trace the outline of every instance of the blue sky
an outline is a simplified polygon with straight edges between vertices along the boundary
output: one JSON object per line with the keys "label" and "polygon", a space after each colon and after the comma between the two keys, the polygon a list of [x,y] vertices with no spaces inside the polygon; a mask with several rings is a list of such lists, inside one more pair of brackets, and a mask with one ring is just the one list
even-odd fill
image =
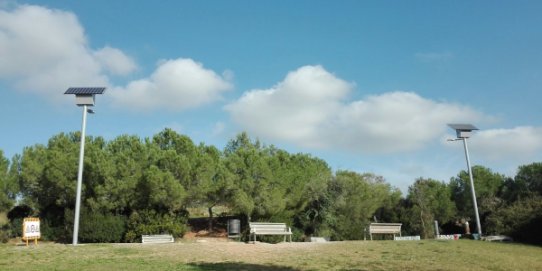
{"label": "blue sky", "polygon": [[334,170],[343,169],[379,174],[404,191],[418,176],[446,181],[466,167],[461,143],[445,141],[455,135],[446,123],[472,123],[481,129],[469,141],[472,162],[513,177],[518,165],[542,161],[542,52],[542,1],[185,1],[0,1],[0,147],[8,158],[34,144],[45,144],[54,134],[80,130],[81,110],[74,105],[74,98],[63,94],[69,86],[107,86],[105,94],[96,98],[95,114],[88,118],[87,134],[111,139],[123,134],[149,137],[167,127],[190,136],[196,143],[204,142],[221,148],[240,131],[247,131],[251,136],[289,151],[309,153],[326,160]]}

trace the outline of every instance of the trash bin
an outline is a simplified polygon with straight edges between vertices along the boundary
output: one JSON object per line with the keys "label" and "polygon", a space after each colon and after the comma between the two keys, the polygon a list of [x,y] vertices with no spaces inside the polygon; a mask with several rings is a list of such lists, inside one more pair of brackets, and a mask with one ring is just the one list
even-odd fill
{"label": "trash bin", "polygon": [[236,238],[240,237],[241,230],[240,229],[240,220],[238,219],[232,219],[228,220],[228,237],[231,238]]}

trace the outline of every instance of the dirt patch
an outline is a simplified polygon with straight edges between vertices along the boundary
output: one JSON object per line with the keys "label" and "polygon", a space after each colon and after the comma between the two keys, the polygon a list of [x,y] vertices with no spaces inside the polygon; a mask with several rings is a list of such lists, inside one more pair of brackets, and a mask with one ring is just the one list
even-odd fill
{"label": "dirt patch", "polygon": [[235,219],[236,217],[223,216],[225,217],[219,217],[213,218],[212,229],[213,230],[209,230],[209,217],[194,218],[188,219],[188,224],[190,227],[191,231],[186,233],[183,237],[183,239],[188,241],[201,240],[205,240],[209,242],[224,242],[228,241],[227,223],[229,219]]}
{"label": "dirt patch", "polygon": [[152,258],[166,257],[179,262],[187,263],[198,262],[203,258],[207,262],[233,262],[264,263],[275,263],[277,259],[287,259],[297,254],[301,251],[305,254],[310,254],[311,251],[316,251],[331,243],[289,242],[274,244],[257,242],[255,243],[246,243],[225,239],[197,237],[193,239],[184,239],[172,244],[118,244],[116,245],[130,247],[141,251],[146,255]]}

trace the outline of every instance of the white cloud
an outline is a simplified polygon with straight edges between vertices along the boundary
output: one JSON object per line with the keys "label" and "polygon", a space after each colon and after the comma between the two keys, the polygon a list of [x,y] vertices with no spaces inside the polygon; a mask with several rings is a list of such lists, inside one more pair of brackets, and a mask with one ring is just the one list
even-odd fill
{"label": "white cloud", "polygon": [[466,106],[426,99],[414,93],[399,91],[370,96],[362,100],[350,102],[345,101],[353,85],[333,75],[320,66],[306,66],[288,74],[284,80],[272,88],[264,90],[252,90],[247,92],[238,100],[226,106],[234,121],[247,131],[259,137],[275,140],[281,140],[307,147],[336,148],[357,152],[374,153],[393,153],[419,149],[425,144],[440,137],[447,130],[446,123],[469,121],[475,122],[487,118],[482,114]]}
{"label": "white cloud", "polygon": [[130,82],[126,87],[121,87],[113,88],[109,94],[116,105],[125,107],[136,110],[152,110],[165,108],[174,111],[179,111],[192,108],[210,103],[220,99],[222,92],[232,89],[232,84],[211,70],[204,68],[202,64],[190,59],[177,59],[161,61],[158,67],[150,77]]}
{"label": "white cloud", "polygon": [[[54,100],[64,96],[60,95],[68,86],[109,86],[109,81],[105,71],[122,74],[133,70],[134,62],[118,49],[107,47],[96,52],[90,48],[82,27],[73,13],[59,10],[29,5],[19,5],[13,9],[0,10],[0,78],[11,82],[20,90],[32,91]],[[104,62],[104,57],[109,57],[108,61]]]}
{"label": "white cloud", "polygon": [[520,163],[526,163],[531,161],[534,156],[542,152],[542,127],[521,126],[510,129],[500,129],[480,130],[469,139],[473,143],[469,145],[479,156],[491,161],[508,160],[514,160]]}
{"label": "white cloud", "polygon": [[35,92],[53,100],[65,98],[62,92],[70,86],[109,86],[109,96],[117,106],[123,106],[136,110],[146,110],[164,108],[172,110],[182,110],[210,103],[221,98],[221,93],[232,88],[233,72],[228,70],[221,76],[190,59],[179,59],[163,61],[150,77],[130,82],[124,87],[111,87],[109,75],[126,75],[138,69],[135,61],[120,50],[109,46],[96,50],[90,48],[83,29],[74,13],[37,6],[19,5],[9,10],[0,10],[0,78],[12,83],[17,89]]}
{"label": "white cloud", "polygon": [[353,102],[344,106],[338,115],[338,121],[334,123],[332,129],[327,129],[331,138],[337,138],[342,146],[346,148],[353,148],[366,152],[395,152],[415,150],[441,136],[447,129],[446,124],[464,120],[476,121],[484,118],[482,114],[465,106],[426,99],[414,93],[397,91],[368,97],[363,100]]}
{"label": "white cloud", "polygon": [[122,52],[121,50],[107,46],[93,53],[102,66],[113,74],[118,75],[126,75],[131,73],[137,69],[137,66],[133,59],[132,59]]}
{"label": "white cloud", "polygon": [[320,133],[323,129],[322,125],[329,123],[331,115],[329,113],[341,109],[341,100],[345,99],[351,89],[352,85],[338,78],[324,70],[321,66],[306,66],[288,74],[284,81],[269,89],[263,90],[252,90],[245,93],[238,101],[226,106],[226,110],[230,112],[235,121],[248,131],[262,137],[297,142],[307,146],[319,146],[323,144]]}

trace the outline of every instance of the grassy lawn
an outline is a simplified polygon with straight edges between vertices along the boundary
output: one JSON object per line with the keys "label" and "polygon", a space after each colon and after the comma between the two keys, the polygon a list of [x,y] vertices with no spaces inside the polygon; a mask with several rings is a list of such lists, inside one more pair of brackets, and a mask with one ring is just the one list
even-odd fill
{"label": "grassy lawn", "polygon": [[361,241],[318,243],[249,244],[233,242],[180,242],[172,244],[149,245],[135,244],[85,244],[74,247],[70,245],[43,243],[28,247],[11,244],[0,244],[0,270],[190,270],[542,270],[542,247],[514,244],[492,243],[480,241],[462,240],[456,241]]}

